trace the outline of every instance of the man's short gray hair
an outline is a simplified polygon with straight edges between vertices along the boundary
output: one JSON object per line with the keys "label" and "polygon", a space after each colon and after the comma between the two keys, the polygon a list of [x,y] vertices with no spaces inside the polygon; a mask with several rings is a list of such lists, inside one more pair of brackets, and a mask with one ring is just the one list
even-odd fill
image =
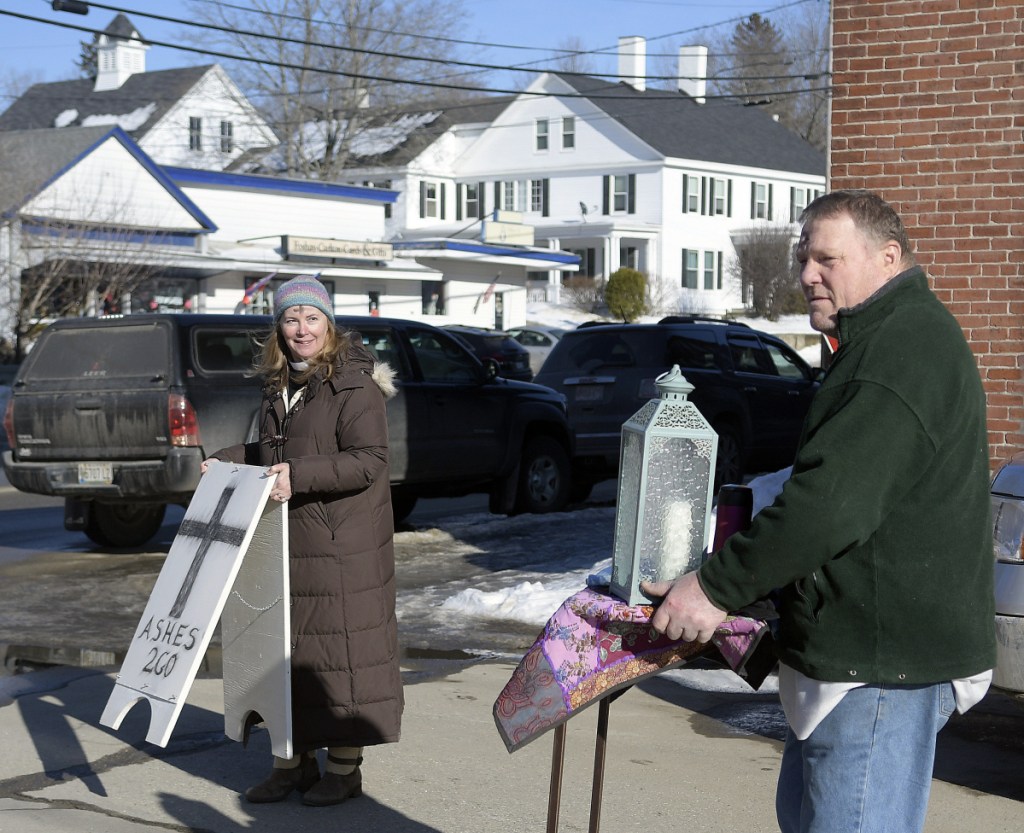
{"label": "man's short gray hair", "polygon": [[813,200],[800,215],[800,223],[806,224],[822,218],[833,218],[842,214],[848,214],[862,233],[881,244],[894,240],[902,248],[903,263],[909,266],[915,262],[913,250],[905,228],[900,218],[892,206],[875,193],[865,190],[850,189],[830,192]]}

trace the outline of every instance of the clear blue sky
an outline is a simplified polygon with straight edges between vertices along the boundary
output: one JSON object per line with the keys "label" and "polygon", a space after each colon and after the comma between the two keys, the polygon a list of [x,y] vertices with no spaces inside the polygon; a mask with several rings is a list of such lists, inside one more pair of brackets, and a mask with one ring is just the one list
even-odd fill
{"label": "clear blue sky", "polygon": [[[799,13],[800,9],[827,0],[717,0],[497,0],[465,0],[465,27],[447,35],[462,40],[536,48],[536,51],[488,46],[473,50],[464,46],[463,59],[499,65],[528,64],[549,65],[551,52],[575,37],[586,50],[614,49],[619,36],[638,35],[647,37],[650,60],[659,52],[670,53],[679,45],[703,42],[711,26],[725,24],[730,30],[736,21],[756,12],[775,20],[781,15]],[[79,41],[90,39],[92,35],[46,23],[24,21],[4,15],[4,11],[16,12],[55,22],[98,29],[104,29],[116,14],[115,10],[94,8],[87,16],[52,11],[50,0],[0,0],[0,95],[6,91],[4,81],[29,71],[35,81],[52,81],[78,76],[74,63],[79,54]],[[187,5],[179,0],[109,0],[105,5],[123,9],[145,38],[174,42],[182,26],[144,17],[146,12],[173,17],[187,17]],[[162,69],[214,62],[219,59],[156,45],[147,54],[147,69]],[[594,57],[591,72],[615,73],[614,57]],[[6,107],[10,99],[0,96],[0,111]],[[492,86],[508,85],[510,81],[493,80]]]}

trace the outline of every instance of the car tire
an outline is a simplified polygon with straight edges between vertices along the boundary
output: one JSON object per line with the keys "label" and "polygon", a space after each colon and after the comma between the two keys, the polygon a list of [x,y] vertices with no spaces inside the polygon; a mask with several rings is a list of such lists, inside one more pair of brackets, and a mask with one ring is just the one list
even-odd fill
{"label": "car tire", "polygon": [[716,493],[724,484],[741,484],[744,472],[744,450],[741,437],[738,428],[729,423],[722,423],[714,427],[718,437],[714,489]]}
{"label": "car tire", "polygon": [[156,535],[163,523],[166,509],[165,504],[113,504],[93,502],[90,508],[84,532],[93,542],[101,546],[107,546],[120,548],[141,546]]}
{"label": "car tire", "polygon": [[568,455],[563,447],[551,437],[539,436],[528,439],[523,449],[515,507],[516,511],[522,513],[543,513],[559,511],[567,505],[571,484],[571,467]]}
{"label": "car tire", "polygon": [[413,511],[417,502],[417,496],[399,488],[391,488],[391,501],[394,525],[397,525],[406,519]]}

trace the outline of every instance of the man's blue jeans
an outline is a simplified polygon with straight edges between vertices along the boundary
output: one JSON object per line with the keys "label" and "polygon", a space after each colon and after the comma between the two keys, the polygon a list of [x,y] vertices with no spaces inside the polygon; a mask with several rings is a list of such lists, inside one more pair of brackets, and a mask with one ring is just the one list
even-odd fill
{"label": "man's blue jeans", "polygon": [[831,713],[825,717],[806,740],[800,741],[790,732],[785,744],[776,797],[776,807],[781,833],[915,833],[923,828],[932,781],[936,736],[955,709],[954,691],[951,682],[921,686],[868,685],[849,691]]}

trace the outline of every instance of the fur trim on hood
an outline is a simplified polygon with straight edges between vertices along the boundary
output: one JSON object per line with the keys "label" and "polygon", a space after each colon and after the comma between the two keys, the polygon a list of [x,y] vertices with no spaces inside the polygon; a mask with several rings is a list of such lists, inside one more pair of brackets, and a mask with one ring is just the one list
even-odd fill
{"label": "fur trim on hood", "polygon": [[386,399],[392,399],[397,393],[397,388],[394,381],[397,372],[386,362],[378,362],[374,361],[371,377],[383,394]]}

